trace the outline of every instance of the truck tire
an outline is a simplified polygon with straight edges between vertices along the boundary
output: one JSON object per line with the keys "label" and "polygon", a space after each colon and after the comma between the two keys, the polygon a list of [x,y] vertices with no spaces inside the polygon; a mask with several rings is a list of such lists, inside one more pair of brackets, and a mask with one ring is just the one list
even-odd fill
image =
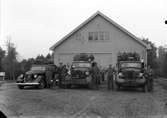
{"label": "truck tire", "polygon": [[45,87],[45,83],[43,79],[40,79],[38,87],[39,89],[43,89]]}
{"label": "truck tire", "polygon": [[93,88],[92,82],[89,82],[88,84],[88,88],[90,89],[94,89]]}
{"label": "truck tire", "polygon": [[19,90],[20,89],[24,89],[24,86],[18,85]]}
{"label": "truck tire", "polygon": [[145,84],[143,87],[143,92],[148,92],[148,84]]}
{"label": "truck tire", "polygon": [[115,83],[114,87],[115,85],[114,89],[117,91],[121,90],[120,89],[120,85],[119,85]]}
{"label": "truck tire", "polygon": [[152,92],[153,90],[153,82],[150,82],[149,88],[149,92]]}
{"label": "truck tire", "polygon": [[120,87],[121,89],[120,85],[117,85],[117,89],[116,87],[117,91],[120,91]]}
{"label": "truck tire", "polygon": [[147,87],[148,88],[148,92],[152,91],[151,90],[151,83],[149,81]]}
{"label": "truck tire", "polygon": [[71,88],[71,84],[69,84],[68,83],[67,88]]}

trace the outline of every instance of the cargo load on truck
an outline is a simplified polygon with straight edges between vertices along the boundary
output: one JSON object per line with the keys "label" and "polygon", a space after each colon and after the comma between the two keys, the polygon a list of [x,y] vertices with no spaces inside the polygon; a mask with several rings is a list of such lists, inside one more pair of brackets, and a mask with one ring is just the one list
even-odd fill
{"label": "cargo load on truck", "polygon": [[143,89],[143,91],[147,91],[150,90],[149,81],[149,80],[145,75],[146,71],[143,65],[144,65],[144,62],[142,62],[139,54],[135,52],[123,52],[118,54],[117,69],[118,71],[116,75],[115,81],[116,89],[119,90],[120,88],[127,87],[138,87]]}

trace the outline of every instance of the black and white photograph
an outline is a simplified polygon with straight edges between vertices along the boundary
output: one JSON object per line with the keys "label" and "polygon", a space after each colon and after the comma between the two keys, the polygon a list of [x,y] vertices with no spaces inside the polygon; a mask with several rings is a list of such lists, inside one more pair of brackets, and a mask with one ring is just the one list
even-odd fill
{"label": "black and white photograph", "polygon": [[167,0],[0,0],[0,118],[167,118]]}

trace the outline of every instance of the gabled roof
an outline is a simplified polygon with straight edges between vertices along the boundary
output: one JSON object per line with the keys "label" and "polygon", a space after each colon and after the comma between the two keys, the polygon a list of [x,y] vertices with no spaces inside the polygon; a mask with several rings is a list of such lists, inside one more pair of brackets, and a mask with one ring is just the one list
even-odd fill
{"label": "gabled roof", "polygon": [[56,43],[51,47],[50,46],[50,50],[53,50],[61,44],[66,40],[69,38],[67,37],[69,37],[83,27],[96,17],[98,15],[99,15],[103,18],[109,22],[122,31],[131,37],[146,48],[146,49],[150,49],[151,48],[140,39],[138,38],[134,35],[118,24],[105,15],[99,11],[98,11],[90,17],[85,21],[77,27],[64,37]]}

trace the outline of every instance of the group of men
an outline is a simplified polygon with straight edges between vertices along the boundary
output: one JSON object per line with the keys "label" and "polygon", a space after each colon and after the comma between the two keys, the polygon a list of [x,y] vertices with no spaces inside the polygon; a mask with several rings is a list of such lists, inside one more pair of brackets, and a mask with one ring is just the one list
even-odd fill
{"label": "group of men", "polygon": [[[91,71],[92,79],[91,84],[92,82],[92,88],[95,89],[99,89],[99,85],[102,80],[104,80],[105,76],[101,76],[104,75],[108,74],[107,75],[107,88],[110,89],[108,90],[113,89],[113,77],[115,76],[113,76],[115,72],[114,67],[113,69],[112,65],[109,65],[108,69],[104,71],[100,70],[96,62],[93,62],[92,65]],[[56,73],[56,75],[59,81],[58,86],[61,87],[62,85],[62,79],[66,77],[69,74],[70,70],[70,66],[68,65],[63,65],[63,63],[59,63],[59,65],[56,70],[57,75]],[[47,76],[50,77],[52,76]]]}
{"label": "group of men", "polygon": [[[99,89],[99,86],[100,82],[105,80],[105,76],[107,79],[107,86],[108,90],[113,90],[114,88],[114,78],[116,74],[116,71],[114,67],[113,68],[111,64],[110,64],[107,69],[103,70],[101,70],[98,66],[96,62],[93,62],[92,65],[91,69],[92,81],[91,80],[92,85],[91,85],[93,89]],[[66,76],[70,74],[69,71],[70,73],[70,66],[68,65],[63,65],[63,63],[59,63],[59,65],[60,66],[56,67],[56,73],[57,73],[56,75],[59,81],[58,84],[59,87],[63,86],[62,85],[62,79],[66,77]],[[148,68],[148,69],[146,70],[150,72],[146,72],[146,75],[147,73],[146,78],[147,76],[147,75],[149,76],[147,77],[150,77],[150,75],[148,75],[149,74],[153,73],[151,71],[152,70]],[[50,75],[52,74],[48,72],[47,75],[49,80],[52,80],[50,79],[54,76]],[[151,78],[151,82],[150,80],[151,83],[150,84],[151,86],[153,82]]]}
{"label": "group of men", "polygon": [[114,83],[113,82],[115,70],[110,63],[109,68],[108,66],[107,70],[101,71],[98,67],[96,62],[92,64],[92,80],[93,88],[98,89],[99,89],[99,81],[103,80],[104,82],[106,73],[107,75],[107,86],[108,90],[114,89]]}

